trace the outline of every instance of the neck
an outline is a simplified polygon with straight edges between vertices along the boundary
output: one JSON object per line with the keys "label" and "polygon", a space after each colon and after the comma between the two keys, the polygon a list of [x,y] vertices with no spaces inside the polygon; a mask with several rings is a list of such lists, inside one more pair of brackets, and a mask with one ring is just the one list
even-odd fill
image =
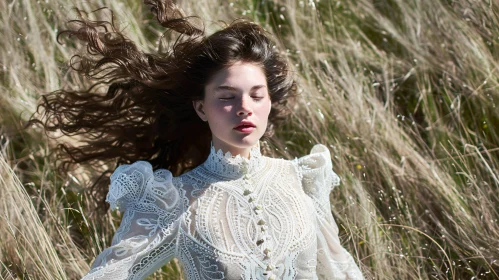
{"label": "neck", "polygon": [[[258,141],[249,151],[249,157],[244,157],[240,154],[237,154],[238,149],[230,149],[222,150],[219,146],[214,146],[215,142],[212,142],[210,153],[206,161],[201,166],[211,172],[225,178],[233,178],[231,179],[239,178],[246,174],[253,174],[265,168],[264,159],[259,150],[259,145]],[[236,153],[235,156],[231,153]],[[219,149],[215,148],[219,147]]]}
{"label": "neck", "polygon": [[217,139],[213,139],[212,144],[216,151],[221,150],[224,154],[228,152],[233,156],[239,155],[244,158],[249,159],[250,155],[250,152],[253,147],[253,146],[243,148],[239,147],[230,146],[225,143],[222,142]]}
{"label": "neck", "polygon": [[224,154],[228,152],[234,157],[238,155],[239,155],[243,158],[249,159],[251,147],[249,148],[232,148],[228,149],[222,146],[218,146],[213,143],[213,145],[216,151],[221,150]]}

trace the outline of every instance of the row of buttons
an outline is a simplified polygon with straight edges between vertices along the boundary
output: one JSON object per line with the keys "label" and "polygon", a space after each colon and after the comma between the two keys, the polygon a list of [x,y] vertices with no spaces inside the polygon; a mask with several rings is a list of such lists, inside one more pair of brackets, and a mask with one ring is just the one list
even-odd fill
{"label": "row of buttons", "polygon": [[[250,181],[250,176],[246,173],[243,178],[244,189],[243,194],[244,196],[248,197],[248,201],[250,204],[258,220],[257,225],[260,226],[260,230],[262,234],[261,238],[257,239],[256,245],[260,246],[264,245],[266,240],[270,239],[270,236],[268,236],[268,227],[262,215],[263,211],[263,206],[256,203],[256,197],[252,193],[252,185]],[[275,270],[275,266],[270,263],[270,259],[272,255],[271,249],[266,246],[263,250],[264,258],[264,262],[266,265],[265,272],[263,273],[266,280],[276,280],[273,272]]]}

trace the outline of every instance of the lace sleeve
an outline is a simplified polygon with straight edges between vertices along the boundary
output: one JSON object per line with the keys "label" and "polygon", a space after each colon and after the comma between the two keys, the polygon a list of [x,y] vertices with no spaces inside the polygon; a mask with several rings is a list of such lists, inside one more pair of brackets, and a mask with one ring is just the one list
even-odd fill
{"label": "lace sleeve", "polygon": [[331,213],[331,209],[329,197],[331,190],[340,183],[340,179],[332,169],[332,164],[329,151],[324,145],[315,145],[310,154],[296,160],[297,168],[305,193],[313,200],[317,216],[317,222],[318,226],[317,235],[317,274],[320,279],[364,279],[352,256],[342,247],[338,235],[338,228]]}
{"label": "lace sleeve", "polygon": [[113,239],[112,246],[104,250],[96,259],[90,271],[83,279],[141,279],[154,272],[174,257],[175,253],[176,236],[178,231],[179,218],[184,209],[185,202],[182,187],[179,182],[174,186],[172,174],[167,170],[163,169],[153,172],[151,165],[146,162],[139,161],[131,165],[120,166],[111,176],[111,184],[107,199],[113,209],[119,209],[124,214],[120,226]]}

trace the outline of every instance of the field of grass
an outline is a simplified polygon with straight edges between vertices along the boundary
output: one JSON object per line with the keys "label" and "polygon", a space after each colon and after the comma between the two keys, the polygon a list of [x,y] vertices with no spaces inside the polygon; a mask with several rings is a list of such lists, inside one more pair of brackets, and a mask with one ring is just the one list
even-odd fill
{"label": "field of grass", "polygon": [[[241,16],[261,24],[279,39],[280,48],[289,58],[299,84],[298,103],[291,118],[277,130],[277,137],[284,145],[275,145],[277,154],[286,157],[305,155],[314,143],[325,143],[332,151],[334,168],[343,182],[331,195],[334,216],[339,226],[341,241],[357,260],[367,279],[499,279],[499,2],[488,0],[231,0],[178,0],[187,15],[200,15],[206,22],[207,30],[216,31],[218,20],[230,21]],[[56,43],[56,33],[65,28],[65,22],[76,17],[73,7],[79,7],[89,12],[105,5],[115,12],[115,21],[121,30],[148,52],[156,51],[158,38],[163,31],[140,0],[2,0],[0,4],[0,279],[76,279],[86,273],[94,257],[108,245],[119,221],[118,214],[99,210],[92,196],[91,185],[97,172],[83,165],[70,174],[58,174],[51,151],[60,142],[79,142],[71,138],[50,139],[37,127],[22,128],[36,108],[40,95],[62,88],[71,89],[82,88],[92,83],[69,70],[68,61],[72,55],[82,51],[72,42]],[[174,261],[150,278],[155,279],[181,279],[179,264]],[[111,19],[106,10],[88,15],[95,18]]]}

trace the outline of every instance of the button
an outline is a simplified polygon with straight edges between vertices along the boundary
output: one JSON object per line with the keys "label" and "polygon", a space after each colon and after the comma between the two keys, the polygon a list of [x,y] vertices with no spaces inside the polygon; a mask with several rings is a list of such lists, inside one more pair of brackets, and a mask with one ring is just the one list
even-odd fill
{"label": "button", "polygon": [[258,246],[259,246],[264,243],[264,240],[263,239],[259,239],[259,241],[258,239],[256,243],[257,245]]}
{"label": "button", "polygon": [[273,256],[271,255],[273,254],[269,253],[264,256],[264,260],[267,260],[271,258]]}
{"label": "button", "polygon": [[252,192],[248,189],[245,189],[243,195],[246,196],[250,195],[251,193]]}
{"label": "button", "polygon": [[241,166],[241,171],[242,169],[243,173],[247,173],[248,171],[248,164],[247,162],[243,162]]}
{"label": "button", "polygon": [[267,248],[264,250],[265,258],[263,259],[267,259],[271,258],[272,254],[271,255],[271,250]]}
{"label": "button", "polygon": [[257,224],[260,225],[265,225],[265,221],[262,219],[260,220],[259,220]]}
{"label": "button", "polygon": [[270,279],[274,280],[276,279],[273,273],[271,272],[265,271],[263,272],[264,278],[266,280],[272,280]]}

